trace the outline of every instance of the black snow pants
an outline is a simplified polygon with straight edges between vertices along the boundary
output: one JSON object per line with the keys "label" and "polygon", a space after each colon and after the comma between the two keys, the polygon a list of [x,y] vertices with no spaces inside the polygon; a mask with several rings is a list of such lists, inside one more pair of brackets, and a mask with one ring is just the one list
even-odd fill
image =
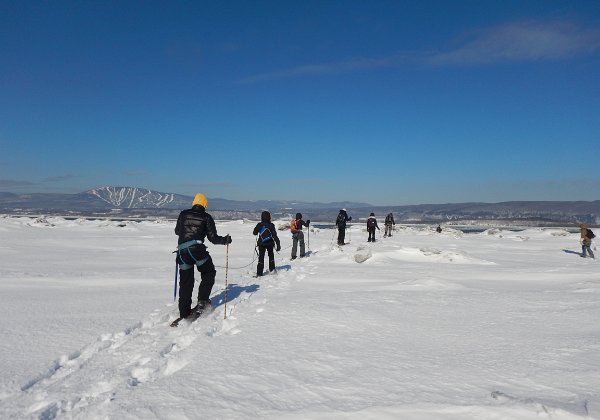
{"label": "black snow pants", "polygon": [[344,227],[339,227],[338,230],[338,245],[344,245],[345,237],[345,232],[346,228]]}
{"label": "black snow pants", "polygon": [[192,297],[195,282],[194,273],[194,265],[200,273],[201,277],[201,281],[198,290],[198,301],[202,301],[209,300],[211,291],[215,281],[216,271],[211,256],[206,252],[205,247],[194,247],[190,248],[193,257],[198,263],[193,262],[187,251],[181,252],[177,259],[178,264],[182,264],[181,258],[191,267],[186,269],[179,268],[180,281],[179,288],[179,307],[180,317],[187,317],[191,311]]}
{"label": "black snow pants", "polygon": [[269,271],[275,271],[275,262],[273,248],[274,250],[274,243],[266,246],[258,245],[259,253],[257,268],[257,276],[262,276],[264,268],[264,264],[265,252],[267,252],[269,257]]}

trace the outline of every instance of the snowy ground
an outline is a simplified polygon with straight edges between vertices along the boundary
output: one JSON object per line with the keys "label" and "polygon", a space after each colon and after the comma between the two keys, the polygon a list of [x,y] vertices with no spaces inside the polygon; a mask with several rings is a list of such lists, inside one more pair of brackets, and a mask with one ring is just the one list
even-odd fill
{"label": "snowy ground", "polygon": [[[341,249],[332,245],[334,231],[324,229],[310,233],[311,257],[290,262],[290,232],[280,232],[284,249],[277,257],[278,274],[253,279],[253,222],[218,222],[219,233],[233,235],[229,256],[227,319],[223,320],[225,269],[219,267],[213,295],[216,310],[206,318],[172,329],[168,325],[177,315],[173,297],[175,235],[173,222],[119,222],[0,217],[0,373],[0,418],[219,419],[567,419],[600,418],[600,268],[594,260],[579,258],[578,235],[559,229],[531,229],[518,233],[493,229],[476,235],[447,230],[440,235],[427,228],[398,228],[394,236],[368,245],[363,227],[355,226],[347,236],[352,242]],[[225,246],[209,246],[216,265],[225,266]]]}

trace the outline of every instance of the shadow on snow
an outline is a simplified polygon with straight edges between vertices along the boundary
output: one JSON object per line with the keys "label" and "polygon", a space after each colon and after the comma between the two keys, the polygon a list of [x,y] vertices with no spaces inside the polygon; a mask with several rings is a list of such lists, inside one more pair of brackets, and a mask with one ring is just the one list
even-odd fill
{"label": "shadow on snow", "polygon": [[[230,302],[234,300],[239,297],[243,293],[253,293],[257,291],[260,286],[256,284],[241,286],[237,284],[229,284],[226,290],[227,294],[227,301]],[[225,289],[217,295],[211,298],[212,304],[214,308],[215,308],[224,304],[225,294]]]}

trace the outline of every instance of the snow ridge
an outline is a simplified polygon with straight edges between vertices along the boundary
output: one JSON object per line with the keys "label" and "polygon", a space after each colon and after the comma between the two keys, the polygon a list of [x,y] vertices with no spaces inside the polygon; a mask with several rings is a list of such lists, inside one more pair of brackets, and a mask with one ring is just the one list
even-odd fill
{"label": "snow ridge", "polygon": [[89,190],[88,193],[95,196],[104,201],[118,208],[160,208],[172,203],[175,199],[174,194],[158,192],[140,188],[130,187],[121,187],[106,186],[95,189]]}

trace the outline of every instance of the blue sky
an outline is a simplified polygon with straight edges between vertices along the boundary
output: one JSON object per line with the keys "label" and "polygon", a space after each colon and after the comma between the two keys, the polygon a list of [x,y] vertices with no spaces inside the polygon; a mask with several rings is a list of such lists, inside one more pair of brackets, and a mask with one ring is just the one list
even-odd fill
{"label": "blue sky", "polygon": [[283,199],[325,202],[347,200],[386,205],[475,201],[494,202],[512,200],[600,200],[600,176],[597,163],[600,150],[600,2],[596,1],[258,1],[36,1],[0,1],[0,192],[77,192],[104,185],[144,187],[158,191],[234,199]]}

